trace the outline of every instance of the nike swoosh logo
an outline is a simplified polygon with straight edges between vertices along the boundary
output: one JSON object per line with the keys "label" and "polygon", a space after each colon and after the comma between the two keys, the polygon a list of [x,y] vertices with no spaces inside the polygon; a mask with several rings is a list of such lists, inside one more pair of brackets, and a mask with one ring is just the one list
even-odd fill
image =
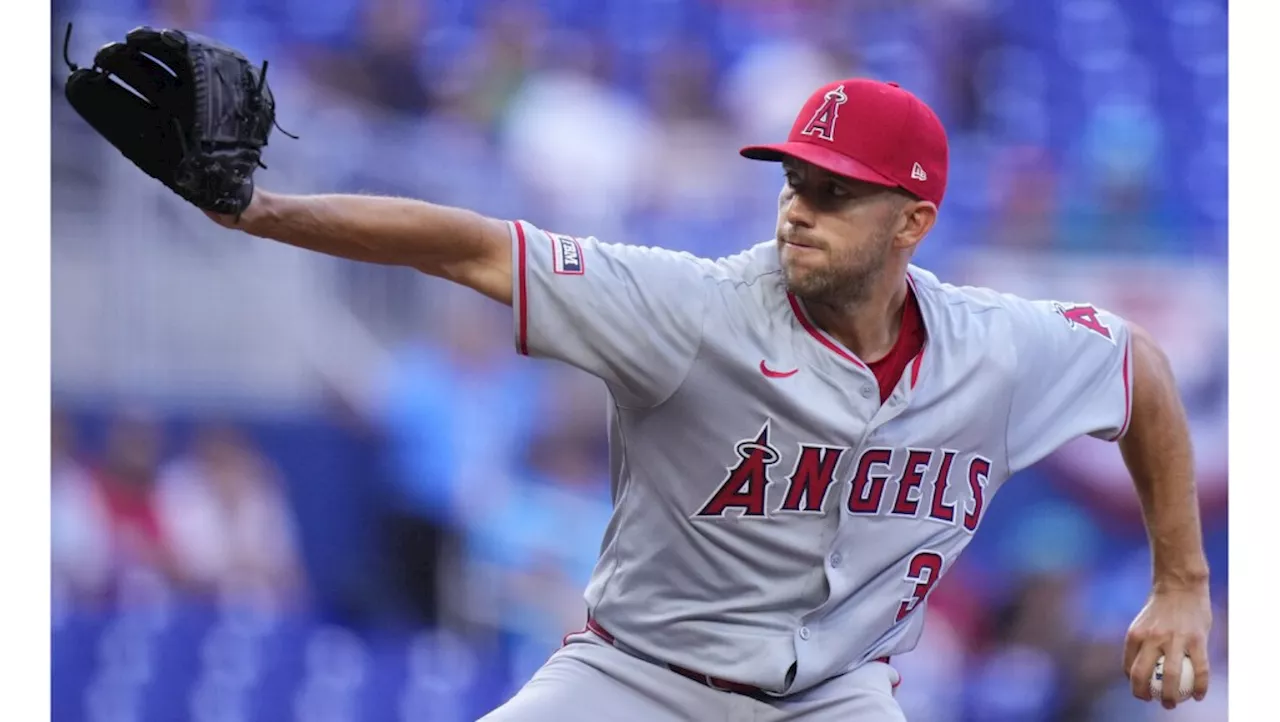
{"label": "nike swoosh logo", "polygon": [[769,378],[786,378],[792,376],[797,373],[799,369],[797,368],[787,371],[778,371],[768,368],[765,361],[762,360],[759,367],[762,374]]}

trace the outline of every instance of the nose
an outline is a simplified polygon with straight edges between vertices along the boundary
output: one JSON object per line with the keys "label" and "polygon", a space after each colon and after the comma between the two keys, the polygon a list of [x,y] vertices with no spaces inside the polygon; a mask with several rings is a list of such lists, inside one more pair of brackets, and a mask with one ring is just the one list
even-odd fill
{"label": "nose", "polygon": [[814,224],[814,210],[799,193],[791,192],[784,198],[782,213],[784,219],[789,225],[806,228],[812,228]]}

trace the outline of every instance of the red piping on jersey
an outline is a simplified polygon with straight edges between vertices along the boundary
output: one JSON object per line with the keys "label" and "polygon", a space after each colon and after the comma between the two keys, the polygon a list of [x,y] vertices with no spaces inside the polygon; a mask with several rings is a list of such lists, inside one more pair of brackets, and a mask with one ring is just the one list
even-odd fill
{"label": "red piping on jersey", "polygon": [[1126,345],[1123,361],[1123,370],[1122,370],[1126,407],[1124,420],[1119,431],[1112,441],[1117,441],[1124,436],[1130,423],[1132,412],[1131,385],[1130,374],[1130,357],[1132,346],[1132,339],[1131,335]]}
{"label": "red piping on jersey", "polygon": [[[921,348],[912,363],[912,370],[910,384],[912,390],[916,385],[922,363],[923,356],[928,343],[927,332],[924,321],[924,315],[923,308],[920,308],[919,317],[920,324],[926,338],[923,343]],[[916,300],[917,306],[919,308],[919,295],[916,289],[916,284],[909,272],[906,277],[910,289]]]}
{"label": "red piping on jersey", "polygon": [[793,311],[803,328],[812,336],[830,350],[863,369],[867,368],[865,364],[831,341],[816,329],[809,320],[798,300],[792,293],[788,292],[787,297]]}
{"label": "red piping on jersey", "polygon": [[516,229],[518,252],[518,296],[519,310],[518,337],[518,352],[522,355],[528,356],[527,337],[527,293],[526,270],[526,242],[524,232],[521,223],[517,221],[513,223]]}

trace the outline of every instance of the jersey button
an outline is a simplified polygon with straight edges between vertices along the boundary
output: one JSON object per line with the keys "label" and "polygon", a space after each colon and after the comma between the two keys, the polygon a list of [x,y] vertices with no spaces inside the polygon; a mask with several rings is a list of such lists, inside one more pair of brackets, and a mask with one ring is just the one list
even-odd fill
{"label": "jersey button", "polygon": [[802,640],[808,640],[811,634],[808,627],[801,627],[799,631],[799,635]]}
{"label": "jersey button", "polygon": [[861,389],[861,394],[866,398],[870,398],[874,389],[870,384],[864,384]]}
{"label": "jersey button", "polygon": [[830,559],[830,563],[833,568],[841,566],[842,560],[842,555],[838,552],[836,552],[831,555]]}

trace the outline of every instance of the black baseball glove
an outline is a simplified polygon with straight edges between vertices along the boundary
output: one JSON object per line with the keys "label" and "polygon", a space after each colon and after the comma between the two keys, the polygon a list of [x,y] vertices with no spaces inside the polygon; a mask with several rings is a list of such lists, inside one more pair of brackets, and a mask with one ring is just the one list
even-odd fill
{"label": "black baseball glove", "polygon": [[64,85],[68,102],[92,127],[137,166],[194,205],[206,211],[239,216],[251,202],[256,168],[263,167],[261,156],[275,122],[275,102],[266,82],[266,62],[259,70],[239,52],[213,40],[181,30],[140,27],[128,32],[124,43],[112,42],[98,50],[91,68],[78,68],[66,58],[72,72]]}

